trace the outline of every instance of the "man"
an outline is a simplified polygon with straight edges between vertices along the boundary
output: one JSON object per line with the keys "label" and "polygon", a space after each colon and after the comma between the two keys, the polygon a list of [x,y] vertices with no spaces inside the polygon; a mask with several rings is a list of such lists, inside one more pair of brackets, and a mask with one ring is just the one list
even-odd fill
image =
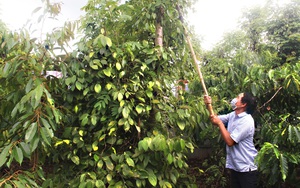
{"label": "man", "polygon": [[[254,160],[257,154],[257,151],[254,145],[253,140],[255,129],[254,119],[251,115],[254,111],[256,107],[256,102],[254,98],[251,94],[247,93],[240,93],[236,98],[232,100],[231,104],[234,111],[228,114],[216,116],[211,114],[210,119],[214,125],[218,126],[223,139],[226,144],[226,168],[230,169],[231,173],[231,187],[236,188],[253,188],[257,186],[258,176],[256,163],[255,165]],[[211,96],[204,96],[204,100],[205,104],[211,104]],[[226,128],[224,124],[227,124],[227,130]]]}

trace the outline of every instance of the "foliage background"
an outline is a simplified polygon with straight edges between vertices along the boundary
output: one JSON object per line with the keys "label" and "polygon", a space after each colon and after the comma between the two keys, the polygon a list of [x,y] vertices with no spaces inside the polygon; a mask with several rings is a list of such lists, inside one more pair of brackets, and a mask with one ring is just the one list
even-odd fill
{"label": "foliage background", "polygon": [[[1,22],[0,75],[0,131],[0,185],[4,187],[182,187],[227,187],[229,184],[227,172],[224,168],[224,146],[217,129],[210,125],[207,112],[202,100],[203,92],[191,62],[191,58],[185,41],[184,30],[175,5],[180,5],[184,16],[194,2],[185,0],[171,1],[132,1],[119,5],[117,1],[99,1],[95,0],[88,3],[82,8],[87,12],[86,16],[77,22],[70,22],[48,34],[46,40],[40,41],[31,37],[29,31],[11,32]],[[260,187],[296,187],[299,183],[300,140],[299,115],[299,92],[300,88],[299,75],[299,11],[300,5],[297,0],[278,8],[274,0],[265,7],[257,7],[245,12],[239,29],[227,35],[213,50],[204,52],[192,30],[188,27],[197,56],[201,61],[201,67],[209,93],[213,98],[215,112],[225,113],[230,111],[228,101],[240,92],[249,91],[256,96],[259,106],[254,116],[257,126],[256,145],[259,150],[257,161],[261,174]],[[41,13],[39,21],[47,21],[48,17],[58,15],[60,8],[59,2],[52,4],[48,1],[43,1],[46,5],[41,9],[36,9],[36,14]],[[210,157],[193,164],[189,157],[194,150],[204,146],[210,148]],[[72,52],[67,51],[68,42],[72,39],[76,28],[80,28],[83,35]],[[174,89],[180,79],[189,80],[189,92]],[[156,42],[158,25],[163,27],[163,41],[159,46]],[[62,78],[47,75],[47,71],[60,71]]]}

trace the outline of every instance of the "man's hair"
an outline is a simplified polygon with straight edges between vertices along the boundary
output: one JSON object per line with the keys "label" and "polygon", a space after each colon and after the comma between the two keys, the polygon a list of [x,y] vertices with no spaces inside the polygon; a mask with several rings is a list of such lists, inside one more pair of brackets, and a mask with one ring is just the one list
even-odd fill
{"label": "man's hair", "polygon": [[256,108],[256,104],[257,105],[255,97],[251,96],[253,95],[247,92],[245,92],[243,97],[242,97],[241,101],[244,105],[245,103],[247,104],[246,107],[246,112],[249,114],[253,114]]}

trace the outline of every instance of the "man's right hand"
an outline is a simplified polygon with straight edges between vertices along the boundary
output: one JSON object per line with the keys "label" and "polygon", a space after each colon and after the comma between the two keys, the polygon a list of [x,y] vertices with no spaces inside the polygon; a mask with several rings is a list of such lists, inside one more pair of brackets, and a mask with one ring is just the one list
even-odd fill
{"label": "man's right hand", "polygon": [[218,116],[214,115],[210,115],[210,121],[211,121],[213,125],[219,126],[223,124],[221,120],[220,120]]}
{"label": "man's right hand", "polygon": [[212,102],[211,97],[207,95],[204,95],[204,102],[207,106],[207,104],[211,104]]}

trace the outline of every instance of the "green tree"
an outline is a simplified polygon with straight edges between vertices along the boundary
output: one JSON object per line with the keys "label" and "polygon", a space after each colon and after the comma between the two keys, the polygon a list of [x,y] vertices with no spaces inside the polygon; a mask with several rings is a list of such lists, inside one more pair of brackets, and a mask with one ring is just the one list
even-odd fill
{"label": "green tree", "polygon": [[257,146],[259,149],[257,160],[262,176],[261,187],[288,186],[295,186],[299,184],[299,147],[296,143],[300,143],[299,110],[299,93],[300,87],[298,50],[299,52],[299,18],[298,11],[300,6],[299,2],[293,1],[280,7],[271,1],[266,7],[256,7],[247,11],[244,15],[240,30],[226,34],[222,42],[204,56],[205,64],[203,68],[207,73],[205,79],[210,92],[216,99],[215,109],[219,112],[227,112],[226,100],[233,98],[238,92],[250,91],[256,96],[259,103],[258,110],[254,115],[257,123]]}
{"label": "green tree", "polygon": [[[0,45],[6,49],[6,57],[2,58],[0,75],[1,83],[1,133],[0,146],[1,186],[34,187],[195,187],[193,177],[188,177],[187,153],[193,150],[191,135],[194,126],[189,120],[192,110],[181,106],[172,91],[172,86],[184,71],[192,75],[186,63],[190,59],[186,49],[183,33],[183,29],[174,4],[180,4],[185,14],[191,1],[129,1],[121,5],[116,1],[89,1],[83,8],[87,13],[80,23],[84,35],[77,44],[77,49],[70,53],[55,55],[57,49],[63,50],[69,39],[73,37],[73,29],[77,23],[66,23],[64,27],[49,34],[43,43],[39,43],[30,37],[26,31],[11,34]],[[45,1],[46,9],[57,13],[58,6]],[[49,70],[61,72],[62,79],[47,74]],[[157,26],[163,28],[163,35],[157,31]]]}

